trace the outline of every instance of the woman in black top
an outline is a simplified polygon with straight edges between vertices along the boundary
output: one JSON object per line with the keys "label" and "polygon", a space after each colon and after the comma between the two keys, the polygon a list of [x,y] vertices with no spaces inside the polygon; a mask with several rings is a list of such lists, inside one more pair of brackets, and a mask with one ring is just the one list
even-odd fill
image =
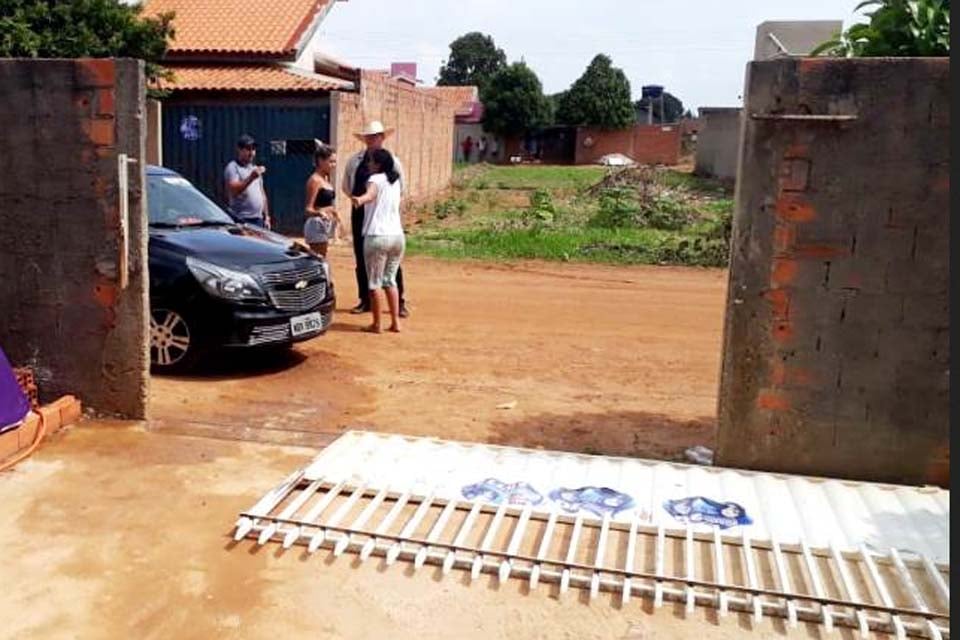
{"label": "woman in black top", "polygon": [[330,239],[335,237],[339,219],[334,203],[336,194],[332,181],[336,166],[336,153],[334,148],[322,144],[314,154],[315,169],[307,181],[305,210],[304,239],[313,251],[326,257]]}

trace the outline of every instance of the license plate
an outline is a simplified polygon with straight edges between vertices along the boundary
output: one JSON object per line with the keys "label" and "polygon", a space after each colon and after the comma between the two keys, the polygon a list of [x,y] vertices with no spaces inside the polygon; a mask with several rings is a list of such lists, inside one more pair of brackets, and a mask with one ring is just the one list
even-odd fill
{"label": "license plate", "polygon": [[322,329],[323,324],[321,314],[316,312],[295,317],[290,320],[292,336],[296,337],[301,335],[318,331]]}

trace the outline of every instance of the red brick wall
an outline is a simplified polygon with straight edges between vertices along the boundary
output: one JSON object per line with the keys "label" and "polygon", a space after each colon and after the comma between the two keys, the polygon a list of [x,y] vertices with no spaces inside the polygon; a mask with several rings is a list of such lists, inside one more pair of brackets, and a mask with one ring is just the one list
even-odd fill
{"label": "red brick wall", "polygon": [[[363,144],[353,136],[370,120],[381,120],[387,128],[393,128],[397,131],[387,140],[386,147],[402,161],[406,175],[405,204],[429,197],[447,188],[452,177],[452,164],[450,151],[453,145],[455,101],[445,100],[439,95],[409,85],[373,72],[363,71],[360,93],[337,93],[335,142],[342,164],[352,154],[363,149]],[[343,197],[338,202],[343,214],[349,212],[349,204]]]}
{"label": "red brick wall", "polygon": [[[672,165],[678,163],[681,151],[682,133],[679,125],[637,125],[633,128],[621,130],[605,130],[589,127],[578,128],[575,164],[593,164],[606,154],[621,153],[630,157],[641,164],[661,164]],[[593,141],[591,146],[584,145],[588,138]]]}

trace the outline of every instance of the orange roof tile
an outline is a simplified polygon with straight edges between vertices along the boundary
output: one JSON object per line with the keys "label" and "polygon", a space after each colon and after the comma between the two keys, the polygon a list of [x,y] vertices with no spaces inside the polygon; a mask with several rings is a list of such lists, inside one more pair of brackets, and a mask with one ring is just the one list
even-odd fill
{"label": "orange roof tile", "polygon": [[172,11],[176,14],[173,23],[176,34],[168,50],[168,56],[207,54],[246,55],[277,57],[296,55],[301,38],[324,14],[333,0],[285,0],[281,2],[238,0],[147,0],[144,11],[145,15],[155,15]]}
{"label": "orange roof tile", "polygon": [[352,83],[332,77],[289,70],[281,66],[270,65],[240,66],[234,65],[168,66],[174,73],[174,81],[161,81],[158,87],[165,90],[182,91],[190,90],[199,91],[269,91],[298,92],[343,90],[354,88]]}

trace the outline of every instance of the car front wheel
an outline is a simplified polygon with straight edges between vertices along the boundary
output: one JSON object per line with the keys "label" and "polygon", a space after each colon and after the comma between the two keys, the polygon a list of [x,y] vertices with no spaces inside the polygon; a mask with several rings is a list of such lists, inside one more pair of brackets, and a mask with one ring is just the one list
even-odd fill
{"label": "car front wheel", "polygon": [[182,314],[172,309],[157,308],[151,310],[150,334],[151,338],[150,346],[151,360],[151,365],[157,372],[171,372],[187,370],[197,362],[198,348],[196,337],[192,331],[188,322]]}

